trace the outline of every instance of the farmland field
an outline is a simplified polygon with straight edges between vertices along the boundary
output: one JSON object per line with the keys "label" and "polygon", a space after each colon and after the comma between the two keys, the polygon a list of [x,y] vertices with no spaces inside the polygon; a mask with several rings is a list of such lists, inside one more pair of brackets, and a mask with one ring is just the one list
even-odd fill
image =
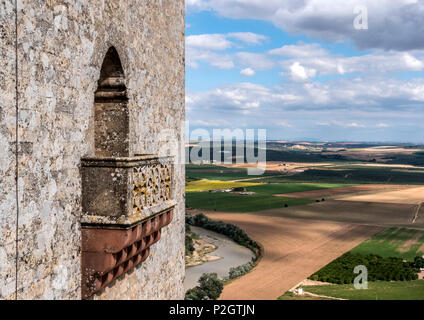
{"label": "farmland field", "polygon": [[352,201],[369,202],[382,203],[386,203],[401,204],[399,203],[408,204],[419,204],[424,201],[424,186],[410,186],[410,187],[393,190],[386,190],[383,192],[363,194],[361,195],[347,195],[342,197],[338,197],[337,200]]}
{"label": "farmland field", "polygon": [[233,171],[223,171],[222,173],[219,171],[203,171],[199,170],[187,171],[186,175],[188,179],[200,179],[219,180],[226,181],[240,179],[246,179],[250,177],[247,175],[247,171],[241,169],[239,172],[239,170]]}
{"label": "farmland field", "polygon": [[313,202],[312,200],[306,199],[287,198],[281,197],[275,197],[271,195],[262,194],[244,195],[231,193],[217,192],[219,193],[199,192],[186,192],[186,206],[192,208],[214,211],[233,212],[252,212],[265,209],[271,209],[284,207],[285,205],[289,206],[302,205]]}
{"label": "farmland field", "polygon": [[[315,163],[294,165],[290,163],[285,163],[289,171],[284,171],[283,167],[276,171],[267,171],[261,176],[251,176],[247,174],[247,169],[232,165],[227,168],[216,167],[210,166],[207,169],[200,166],[196,170],[194,165],[190,165],[190,169],[186,169],[186,175],[188,179],[230,180],[251,179],[255,179],[255,182],[276,183],[319,183],[342,184],[364,184],[368,183],[377,184],[411,184],[420,185],[424,184],[424,168],[405,168],[400,165],[396,167],[388,166],[377,166],[368,163],[362,164],[352,164],[348,165],[338,164],[327,164],[319,166]],[[275,165],[270,168],[277,168]],[[293,171],[290,167],[294,167]]]}
{"label": "farmland field", "polygon": [[220,299],[275,299],[319,269],[379,231],[379,227],[343,224],[324,221],[304,221],[300,219],[290,219],[268,216],[259,216],[254,213],[237,214],[239,213],[205,212],[210,218],[237,225],[247,232],[250,237],[264,246],[264,254],[258,265],[248,274],[226,285]]}
{"label": "farmland field", "polygon": [[384,191],[396,191],[406,189],[411,189],[411,187],[407,185],[400,185],[378,184],[363,184],[361,185],[350,185],[339,187],[306,191],[299,192],[285,193],[281,194],[281,196],[287,196],[301,198],[317,198],[324,197],[328,199],[341,199],[341,196],[349,196],[363,194],[372,194],[375,196],[376,193],[380,193]]}
{"label": "farmland field", "polygon": [[271,195],[288,193],[301,192],[316,190],[336,188],[344,187],[351,185],[339,184],[315,183],[276,183],[274,184],[262,184],[258,186],[252,186],[247,188],[248,191],[264,194],[268,194]]}
{"label": "farmland field", "polygon": [[[416,280],[414,281],[404,281],[386,282],[382,281],[376,282],[368,282],[368,290],[356,290],[352,284],[346,285],[334,285],[312,286],[307,286],[303,287],[304,291],[323,296],[353,300],[424,300],[424,280]],[[278,299],[282,300],[291,300],[296,299],[289,293],[287,293]],[[303,301],[303,296],[299,298]]]}
{"label": "farmland field", "polygon": [[295,175],[282,177],[280,176],[264,176],[261,181],[266,182],[280,182],[285,181],[312,182],[341,183],[355,184],[372,183],[403,184],[424,184],[424,173],[411,170],[406,172],[402,171],[398,171],[369,167],[364,166],[353,169],[340,170],[338,169],[308,169]]}
{"label": "farmland field", "polygon": [[[205,213],[209,217],[238,225],[263,246],[265,255],[258,265],[248,274],[227,284],[220,299],[276,299],[327,265],[347,252],[361,255],[377,255],[383,258],[400,258],[412,262],[416,256],[424,255],[424,206],[419,204],[424,201],[424,146],[410,145],[389,146],[374,144],[348,143],[301,143],[283,142],[271,142],[267,154],[266,173],[261,176],[248,176],[247,169],[253,165],[240,163],[220,165],[187,166],[187,183],[186,204],[188,213]],[[377,282],[369,283],[370,290],[353,291],[349,285],[333,285],[305,287],[305,291],[321,295],[343,299],[424,299],[424,280],[415,281]],[[240,186],[245,187],[249,194],[230,192],[203,192],[212,189],[225,189]],[[280,299],[297,300],[322,299],[322,297],[300,296],[287,293]],[[390,278],[375,278],[380,281]]]}
{"label": "farmland field", "polygon": [[424,255],[424,231],[420,230],[401,228],[395,227],[391,227],[377,234],[370,239],[362,243],[350,251],[353,253],[368,254],[375,254],[384,257],[395,257],[402,258],[409,261],[413,261],[415,257]]}
{"label": "farmland field", "polygon": [[244,187],[257,186],[261,183],[245,182],[223,181],[219,181],[203,179],[201,180],[191,182],[186,185],[186,192],[197,192],[213,190],[222,189],[227,189]]}
{"label": "farmland field", "polygon": [[[186,207],[215,211],[234,212],[248,212],[300,205],[304,205],[316,201],[313,199],[299,199],[288,197],[275,197],[274,194],[286,193],[335,188],[345,186],[340,184],[308,183],[295,183],[265,184],[249,182],[236,181],[214,181],[203,179],[204,180],[189,182],[186,188]],[[210,190],[234,188],[235,187],[247,187],[247,191],[256,193],[254,194],[245,194],[218,192],[199,192]]]}
{"label": "farmland field", "polygon": [[295,300],[297,301],[302,300],[300,301],[309,300],[334,300],[330,298],[319,297],[315,296],[305,295],[300,296],[295,294],[295,293],[289,291],[285,293],[285,294],[278,298],[278,300],[287,300],[291,301]]}

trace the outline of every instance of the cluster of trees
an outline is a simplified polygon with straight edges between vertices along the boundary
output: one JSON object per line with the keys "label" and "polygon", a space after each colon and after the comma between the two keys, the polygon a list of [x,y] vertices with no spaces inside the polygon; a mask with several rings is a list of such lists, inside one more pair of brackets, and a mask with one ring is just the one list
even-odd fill
{"label": "cluster of trees", "polygon": [[213,231],[227,236],[237,243],[250,249],[258,256],[260,248],[259,244],[255,241],[249,238],[246,232],[237,226],[219,221],[212,220],[202,213],[200,213],[194,216],[192,215],[186,215],[186,223],[190,225],[199,227]]}
{"label": "cluster of trees", "polygon": [[339,284],[348,284],[353,283],[354,280],[358,275],[353,272],[354,268],[359,265],[363,265],[367,267],[368,273],[368,281],[395,281],[416,280],[418,277],[417,273],[418,271],[413,263],[405,262],[400,258],[384,258],[377,255],[371,255],[355,254],[348,252],[321,269],[310,277],[310,279],[315,280]]}
{"label": "cluster of trees", "polygon": [[185,235],[185,254],[186,256],[191,255],[194,251],[195,250],[193,240],[193,235],[191,232],[191,230],[190,225],[186,224],[185,227],[186,234]]}
{"label": "cluster of trees", "polygon": [[204,273],[199,280],[199,285],[194,288],[188,290],[185,295],[185,300],[217,300],[221,293],[223,289],[223,282],[218,277],[216,273]]}
{"label": "cluster of trees", "polygon": [[254,266],[254,262],[252,261],[237,267],[234,267],[230,268],[229,274],[229,278],[232,279],[237,278],[245,274],[246,274],[252,270]]}
{"label": "cluster of trees", "polygon": [[194,246],[192,236],[188,234],[186,234],[185,239],[185,255],[187,256],[192,255],[195,249]]}
{"label": "cluster of trees", "polygon": [[415,268],[424,268],[424,258],[420,256],[416,256],[414,260],[414,261],[413,265],[414,263]]}

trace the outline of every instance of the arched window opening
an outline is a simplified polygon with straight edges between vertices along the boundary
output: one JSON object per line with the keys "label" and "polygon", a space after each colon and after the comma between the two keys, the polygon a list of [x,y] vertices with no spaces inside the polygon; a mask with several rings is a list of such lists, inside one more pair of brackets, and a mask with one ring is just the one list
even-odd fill
{"label": "arched window opening", "polygon": [[96,157],[124,157],[129,156],[129,117],[124,72],[117,52],[115,48],[111,47],[106,54],[102,66],[98,83],[98,87],[95,93],[95,152]]}

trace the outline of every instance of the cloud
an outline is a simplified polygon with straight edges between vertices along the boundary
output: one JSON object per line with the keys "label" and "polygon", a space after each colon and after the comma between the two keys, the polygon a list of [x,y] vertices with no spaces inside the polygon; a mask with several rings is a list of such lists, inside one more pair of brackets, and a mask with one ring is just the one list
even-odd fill
{"label": "cloud", "polygon": [[314,43],[306,43],[300,42],[295,45],[286,45],[280,48],[274,49],[269,51],[269,54],[296,58],[303,57],[314,57],[325,56],[329,54],[329,52],[318,44]]}
{"label": "cloud", "polygon": [[[188,10],[211,10],[223,17],[269,21],[289,34],[299,34],[318,39],[313,43],[302,42],[276,45],[274,49],[264,48],[262,53],[259,49],[249,50],[250,46],[262,45],[267,40],[266,36],[249,32],[232,32],[216,34],[191,35],[187,36],[186,59],[188,67],[197,68],[204,63],[220,69],[231,69],[247,77],[255,75],[259,71],[271,70],[285,77],[278,85],[268,86],[246,82],[221,85],[202,92],[187,92],[186,102],[188,120],[197,120],[196,125],[204,125],[212,123],[229,126],[267,127],[278,138],[312,137],[325,139],[368,140],[407,140],[424,141],[417,133],[424,129],[422,122],[424,115],[424,80],[421,75],[424,70],[424,27],[421,21],[424,14],[424,0],[401,0],[397,1],[381,0],[346,1],[322,0],[212,0],[186,0]],[[368,30],[355,30],[353,26],[354,15],[353,8],[357,5],[365,5],[368,9]],[[353,43],[357,48],[367,50],[362,55],[348,56],[336,52],[328,42],[342,43],[338,48],[347,48],[343,43]],[[411,79],[414,75],[421,78]],[[224,118],[227,124],[220,122]]]}
{"label": "cloud", "polygon": [[288,77],[293,81],[305,81],[320,75],[343,75],[351,73],[378,74],[409,71],[415,72],[424,70],[424,50],[416,50],[405,52],[374,50],[369,53],[358,56],[345,57],[339,54],[333,54],[317,43],[306,43],[300,42],[296,44],[287,45],[261,53],[244,51],[232,53],[221,53],[237,45],[228,39],[243,39],[242,43],[259,43],[264,36],[252,33],[243,33],[213,34],[205,34],[188,36],[186,42],[186,48],[187,66],[197,68],[202,61],[221,69],[231,69],[238,66],[244,69],[261,70],[270,70],[278,66],[284,70],[283,75]]}
{"label": "cloud", "polygon": [[[285,83],[278,86],[269,87],[250,83],[237,83],[218,87],[202,92],[188,93],[186,100],[188,106],[195,109],[208,110],[262,109],[289,110],[325,110],[340,110],[344,112],[387,112],[395,110],[405,112],[409,110],[420,110],[424,104],[424,79],[417,79],[409,81],[391,80],[382,78],[368,79],[355,78],[357,79],[344,79],[323,83],[319,82],[297,83]],[[360,122],[351,120],[352,127]],[[424,109],[416,112],[424,113]]]}
{"label": "cloud", "polygon": [[236,33],[229,33],[228,32],[227,37],[237,39],[247,44],[253,45],[257,45],[262,43],[265,40],[269,38],[266,36],[250,32],[238,32]]}
{"label": "cloud", "polygon": [[203,10],[207,10],[209,8],[209,4],[204,0],[187,0],[185,1],[186,7],[188,12],[194,12]]}
{"label": "cloud", "polygon": [[[286,71],[285,75],[292,75],[291,79],[306,80],[317,75],[343,75],[351,73],[361,73],[369,75],[374,74],[385,74],[393,72],[418,71],[424,70],[424,50],[416,50],[412,52],[397,52],[393,51],[387,52],[380,50],[375,50],[367,54],[359,56],[346,57],[328,52],[318,44],[302,44],[285,46],[270,51],[269,54],[273,56],[283,57],[285,59],[279,60],[279,65]],[[300,73],[300,77],[295,76]],[[306,73],[309,69],[310,74]]]}
{"label": "cloud", "polygon": [[231,69],[235,67],[232,55],[224,54],[218,54],[214,52],[209,50],[191,49],[187,49],[186,54],[186,62],[189,67],[194,68],[198,68],[200,61],[205,62],[211,65],[220,69]]}
{"label": "cloud", "polygon": [[212,109],[219,108],[217,109],[236,110],[258,108],[260,107],[260,99],[270,94],[270,90],[267,88],[259,85],[248,83],[240,83],[236,84],[215,88],[202,93],[189,93],[189,107],[195,108],[201,105],[206,109]]}
{"label": "cloud", "polygon": [[203,34],[199,35],[191,35],[186,37],[186,46],[190,48],[197,48],[209,50],[224,50],[230,48],[232,45],[232,43],[226,39],[225,35],[219,34]]}
{"label": "cloud", "polygon": [[356,123],[357,122],[353,122],[345,124],[346,127],[361,128],[365,128],[365,125]]}
{"label": "cloud", "polygon": [[424,142],[424,136],[417,134],[423,130],[422,119],[424,115],[424,79],[416,79],[407,81],[382,78],[356,78],[354,79],[340,79],[324,83],[318,82],[285,82],[278,86],[266,86],[249,83],[237,83],[224,85],[201,92],[188,92],[186,100],[187,106],[187,116],[189,120],[204,120],[206,113],[209,124],[224,118],[228,123],[227,127],[233,128],[240,127],[242,118],[244,126],[251,128],[267,128],[269,138],[288,139],[301,139],[309,137],[326,140],[385,141],[409,141]]}
{"label": "cloud", "polygon": [[336,121],[332,120],[334,121],[326,122],[320,122],[316,123],[316,125],[326,127],[333,127],[352,128],[366,128],[365,124],[354,122]]}
{"label": "cloud", "polygon": [[302,66],[299,62],[294,62],[290,67],[290,76],[293,81],[298,82],[306,81],[310,79],[311,78],[315,77],[316,73],[316,69],[307,69]]}
{"label": "cloud", "polygon": [[274,65],[275,67],[275,62],[271,59],[265,54],[254,53],[246,52],[240,52],[236,53],[237,60],[240,65],[257,70],[268,70],[273,69]]}
{"label": "cloud", "polygon": [[256,73],[253,69],[249,68],[247,68],[240,71],[241,76],[242,75],[250,77],[251,76],[255,75]]}
{"label": "cloud", "polygon": [[[424,25],[421,20],[424,15],[424,2],[420,0],[348,0],[344,1],[324,0],[269,0],[265,1],[253,0],[220,0],[198,1],[191,0],[187,2],[188,10],[194,9],[203,10],[213,10],[221,16],[236,19],[256,19],[269,21],[278,27],[290,33],[302,34],[328,41],[342,41],[350,38],[359,49],[378,49],[404,51],[415,49],[424,49]],[[368,30],[356,30],[353,23],[358,14],[353,13],[356,6],[366,6],[368,13]]]}
{"label": "cloud", "polygon": [[405,67],[410,70],[415,71],[419,71],[423,70],[423,62],[420,60],[419,60],[410,54],[408,53],[404,53],[403,57],[404,59]]}
{"label": "cloud", "polygon": [[274,124],[279,127],[288,128],[293,128],[293,126],[289,123],[287,121],[281,120],[277,120],[279,121],[275,121]]}
{"label": "cloud", "polygon": [[[231,69],[235,67],[233,56],[229,54],[220,53],[232,47],[240,47],[240,43],[236,43],[228,39],[232,39],[241,42],[242,44],[255,45],[259,44],[268,37],[250,32],[236,32],[238,33],[216,34],[208,34],[190,35],[186,37],[186,55],[187,65],[192,68],[199,68],[199,62],[205,62],[220,69]],[[251,58],[248,54],[241,53],[242,64],[250,66],[249,62]],[[258,70],[267,63],[269,64],[269,62],[265,57],[265,60],[259,65]]]}
{"label": "cloud", "polygon": [[378,128],[386,128],[390,126],[385,123],[379,123],[375,126]]}

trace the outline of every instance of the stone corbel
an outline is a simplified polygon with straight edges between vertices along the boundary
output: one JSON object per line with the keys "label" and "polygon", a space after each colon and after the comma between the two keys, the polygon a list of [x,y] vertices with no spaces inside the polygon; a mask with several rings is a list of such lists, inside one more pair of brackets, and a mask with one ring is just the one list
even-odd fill
{"label": "stone corbel", "polygon": [[169,210],[150,218],[131,228],[125,229],[82,228],[82,298],[87,299],[104,288],[125,273],[130,271],[139,264],[147,259],[152,245],[161,239],[162,228],[168,225],[173,220],[173,210]]}
{"label": "stone corbel", "polygon": [[173,183],[173,159],[169,157],[162,158],[152,155],[130,157],[110,158],[82,158],[82,199],[83,215],[81,220],[82,232],[82,298],[86,299],[98,292],[148,258],[151,246],[160,239],[162,231],[173,219],[174,209],[176,203],[173,199],[172,187]]}

